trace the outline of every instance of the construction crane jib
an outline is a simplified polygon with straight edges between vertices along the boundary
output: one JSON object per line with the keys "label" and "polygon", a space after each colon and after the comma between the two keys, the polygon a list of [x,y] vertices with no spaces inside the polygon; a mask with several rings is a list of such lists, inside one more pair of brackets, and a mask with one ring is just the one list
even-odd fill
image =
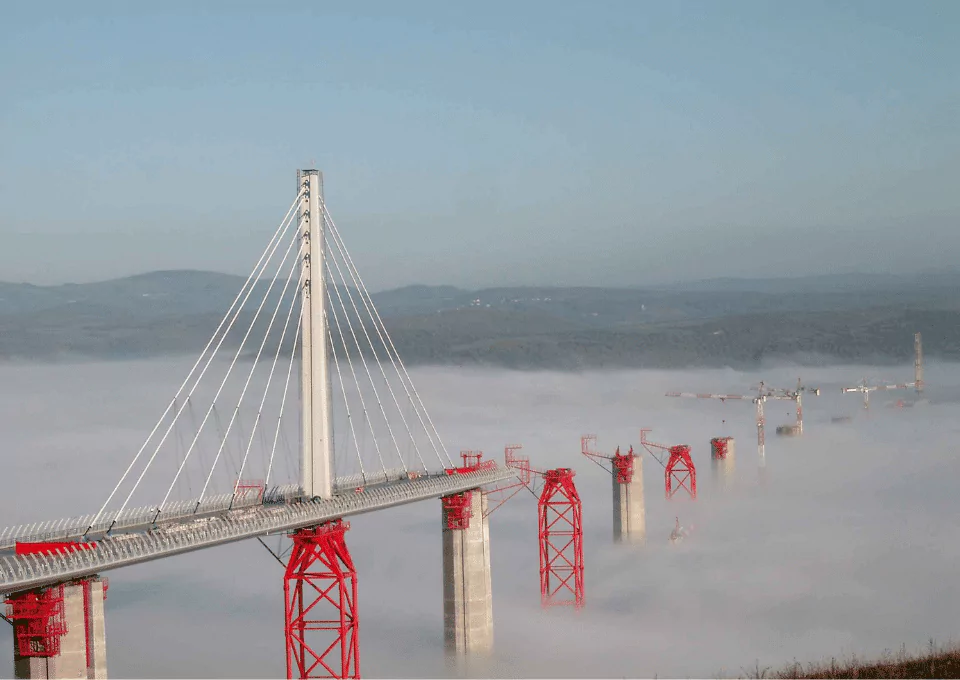
{"label": "construction crane jib", "polygon": [[811,392],[819,395],[819,389],[803,387],[799,380],[797,390],[769,389],[764,382],[760,382],[755,395],[672,392],[667,392],[665,396],[704,399],[716,399],[722,402],[729,400],[736,400],[749,401],[755,404],[756,410],[757,440],[759,464],[761,468],[765,467],[765,423],[764,404],[768,399],[775,400],[792,400],[797,402],[798,428],[802,430],[802,413],[801,396],[802,392]]}
{"label": "construction crane jib", "polygon": [[859,385],[841,388],[842,393],[860,392],[863,396],[863,406],[865,410],[869,409],[870,392],[906,389],[913,388],[918,396],[924,389],[922,342],[921,334],[917,332],[914,338],[914,364],[915,378],[913,382],[896,384],[878,385],[869,385],[865,376]]}
{"label": "construction crane jib", "polygon": [[796,388],[792,390],[787,390],[783,389],[773,390],[775,394],[770,398],[779,399],[786,399],[795,401],[796,405],[796,421],[795,434],[799,435],[803,433],[803,421],[802,398],[803,393],[809,393],[818,396],[820,395],[820,389],[808,387],[803,385],[801,380],[798,378]]}
{"label": "construction crane jib", "polygon": [[868,385],[865,377],[860,384],[855,386],[842,388],[842,393],[859,392],[863,394],[863,409],[869,409],[869,403],[870,393],[874,391],[883,391],[904,389],[908,389],[915,387],[915,383],[888,384],[886,385]]}

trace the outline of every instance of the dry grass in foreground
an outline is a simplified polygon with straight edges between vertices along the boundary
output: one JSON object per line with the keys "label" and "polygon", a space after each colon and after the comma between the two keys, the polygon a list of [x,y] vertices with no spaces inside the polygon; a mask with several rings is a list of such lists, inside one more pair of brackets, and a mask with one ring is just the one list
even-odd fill
{"label": "dry grass in foreground", "polygon": [[916,654],[908,654],[904,645],[898,653],[886,652],[877,660],[862,660],[853,655],[847,660],[831,659],[827,662],[813,663],[806,665],[795,663],[777,671],[757,666],[745,672],[748,678],[790,678],[960,678],[960,644],[954,644],[939,646],[931,639],[926,651]]}

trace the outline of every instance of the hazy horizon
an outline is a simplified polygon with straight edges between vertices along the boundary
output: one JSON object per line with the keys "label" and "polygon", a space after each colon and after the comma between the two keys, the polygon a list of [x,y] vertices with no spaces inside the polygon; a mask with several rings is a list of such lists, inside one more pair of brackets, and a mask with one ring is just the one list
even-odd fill
{"label": "hazy horizon", "polygon": [[[401,285],[384,288],[370,288],[370,292],[375,293],[414,287],[451,287],[463,290],[476,290],[509,287],[552,288],[568,288],[585,287],[589,288],[634,289],[678,286],[704,283],[730,281],[758,282],[768,280],[787,282],[812,280],[819,276],[799,274],[778,276],[774,273],[761,272],[752,275],[749,271],[733,275],[698,278],[666,279],[645,284],[625,285],[606,284],[601,281],[583,285],[547,285],[534,282],[514,286],[492,281],[483,285],[467,287],[442,282],[430,284],[415,280]],[[109,277],[94,276],[88,279],[76,279],[59,282],[40,283],[24,280],[0,279],[0,284],[19,284],[46,287],[93,284],[156,274],[177,273],[195,273],[230,276],[244,278],[249,272],[244,273],[205,269],[168,268],[140,271]],[[938,267],[925,267],[893,273],[883,270],[854,269],[833,271],[823,275],[830,277],[874,277],[905,278],[944,273],[960,273],[960,265],[945,265]]]}
{"label": "hazy horizon", "polygon": [[[489,663],[474,666],[474,674],[489,677],[701,677],[742,674],[747,669],[848,654],[873,657],[888,649],[921,649],[929,638],[954,640],[960,592],[951,579],[960,542],[954,484],[960,465],[952,454],[959,429],[954,415],[960,400],[960,365],[928,361],[926,401],[904,410],[887,408],[901,393],[875,394],[869,416],[862,414],[860,396],[840,394],[839,386],[860,380],[864,367],[803,368],[804,383],[821,387],[822,396],[805,399],[805,436],[794,439],[773,436],[774,426],[793,421],[792,402],[768,404],[767,482],[759,487],[752,405],[672,400],[662,396],[666,390],[742,391],[762,377],[769,384],[792,385],[796,366],[769,366],[760,371],[707,370],[560,373],[416,368],[411,374],[451,453],[470,447],[502,461],[502,446],[519,441],[536,466],[573,466],[584,506],[586,609],[541,612],[537,580],[535,503],[528,493],[513,499],[490,517],[496,651]],[[2,459],[11,479],[41,479],[49,492],[38,498],[34,484],[12,484],[0,499],[4,525],[95,511],[193,361],[180,359],[55,365],[0,365],[0,425],[7,439]],[[282,569],[255,541],[249,541],[110,572],[106,608],[108,668],[117,677],[282,677]],[[367,677],[448,677],[443,657],[439,502],[425,502],[350,519],[349,545],[359,572],[361,671]],[[638,443],[640,427],[652,427],[651,441],[690,444],[698,471],[699,498],[694,504],[664,501],[662,470],[648,454],[643,460],[649,544],[643,549],[612,545],[609,477],[579,454],[579,435],[596,433],[600,451]],[[708,438],[726,434],[737,438],[735,487],[722,496],[711,483]],[[676,515],[696,530],[680,547],[666,545]],[[9,626],[0,631],[0,669],[12,664]],[[870,369],[892,380],[912,376],[911,365]],[[836,414],[854,415],[848,426],[829,423]]]}

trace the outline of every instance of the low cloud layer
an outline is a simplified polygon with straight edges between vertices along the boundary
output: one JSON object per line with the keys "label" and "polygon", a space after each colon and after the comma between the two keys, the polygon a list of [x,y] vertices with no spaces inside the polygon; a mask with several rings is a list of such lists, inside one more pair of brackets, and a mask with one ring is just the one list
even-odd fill
{"label": "low cloud layer", "polygon": [[[768,403],[767,482],[759,484],[752,404],[667,399],[665,390],[743,392],[760,379],[780,388],[795,385],[798,369],[777,366],[752,375],[733,371],[548,373],[419,369],[412,374],[449,449],[476,448],[501,461],[503,445],[520,442],[536,467],[574,466],[584,506],[587,607],[583,611],[539,609],[535,499],[527,493],[514,498],[491,517],[496,653],[470,670],[476,675],[513,677],[704,677],[849,653],[868,655],[957,637],[960,590],[953,577],[960,550],[955,444],[959,433],[960,366],[928,365],[926,399],[911,408],[886,408],[899,396],[912,399],[912,393],[873,396],[870,414],[863,414],[859,395],[839,393],[863,377],[863,367],[802,369],[805,384],[822,387],[822,396],[805,399],[805,436],[794,440],[775,437],[775,425],[793,422],[792,402]],[[7,490],[0,500],[0,525],[96,511],[173,392],[190,361],[0,367],[0,425],[6,442],[1,456]],[[117,677],[283,677],[282,568],[258,543],[251,541],[108,573],[107,631],[110,674]],[[360,573],[361,671],[366,677],[439,677],[451,674],[443,660],[439,502],[424,503],[352,519],[348,540]],[[605,473],[579,454],[579,435],[595,432],[600,450],[639,445],[639,427],[651,427],[653,442],[690,444],[700,477],[697,502],[664,501],[662,467],[648,454],[644,460],[648,545],[643,548],[612,545],[610,483]],[[735,485],[724,494],[711,483],[708,441],[719,434],[737,439]],[[868,376],[901,382],[912,378],[907,366],[866,371]],[[679,547],[666,543],[676,515],[694,533]],[[0,669],[12,667],[10,629],[0,628]],[[854,415],[849,424],[830,424],[832,415]]]}

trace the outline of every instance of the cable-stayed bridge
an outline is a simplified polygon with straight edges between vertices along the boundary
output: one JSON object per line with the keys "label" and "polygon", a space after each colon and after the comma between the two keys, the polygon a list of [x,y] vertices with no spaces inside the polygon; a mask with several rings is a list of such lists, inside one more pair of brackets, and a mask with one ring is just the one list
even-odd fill
{"label": "cable-stayed bridge", "polygon": [[[325,204],[319,171],[299,171],[296,195],[236,297],[164,411],[105,497],[91,500],[90,514],[0,529],[0,592],[7,596],[6,618],[13,626],[16,677],[106,677],[104,598],[107,586],[99,575],[112,569],[241,540],[287,534],[294,538],[289,553],[271,550],[285,565],[287,674],[291,677],[359,677],[355,572],[344,541],[345,517],[427,499],[469,498],[469,491],[514,477],[516,471],[489,462],[458,466],[447,451]],[[464,592],[444,599],[448,642],[460,652],[476,648],[477,626],[489,628],[489,551],[483,546],[476,556],[463,536],[444,530],[444,576]],[[487,583],[479,604],[470,601],[470,583]],[[486,612],[480,625],[471,611],[478,606]],[[311,638],[325,633],[319,647]]]}

